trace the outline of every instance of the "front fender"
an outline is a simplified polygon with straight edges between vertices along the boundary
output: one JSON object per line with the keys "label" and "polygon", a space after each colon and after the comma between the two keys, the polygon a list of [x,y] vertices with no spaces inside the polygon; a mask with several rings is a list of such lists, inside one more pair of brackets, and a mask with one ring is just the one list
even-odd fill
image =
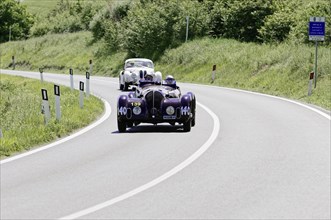
{"label": "front fender", "polygon": [[126,113],[127,113],[128,97],[127,95],[120,95],[118,99],[117,110],[117,115],[119,118],[124,117],[125,117]]}

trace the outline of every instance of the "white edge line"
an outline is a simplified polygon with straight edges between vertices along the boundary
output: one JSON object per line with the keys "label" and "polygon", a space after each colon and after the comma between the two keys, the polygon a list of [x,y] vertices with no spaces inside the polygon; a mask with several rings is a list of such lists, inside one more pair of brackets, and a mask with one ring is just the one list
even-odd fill
{"label": "white edge line", "polygon": [[196,103],[201,107],[213,118],[214,124],[213,130],[211,135],[205,143],[195,152],[191,156],[169,171],[153,180],[141,186],[121,195],[109,200],[93,206],[77,212],[61,218],[59,218],[60,220],[69,219],[76,219],[83,216],[90,214],[107,207],[129,198],[148,189],[153,187],[169,178],[182,170],[193,162],[200,157],[203,153],[207,151],[209,147],[210,147],[217,137],[220,129],[220,123],[218,118],[215,113],[213,113],[210,109],[200,103]]}
{"label": "white edge line", "polygon": [[99,98],[104,102],[105,108],[105,112],[101,118],[94,123],[71,135],[67,137],[55,142],[24,153],[5,159],[0,161],[0,164],[4,164],[21,158],[28,156],[47,149],[51,148],[70,140],[80,135],[81,135],[97,126],[103,122],[108,119],[111,113],[111,109],[110,105],[106,100],[102,98],[97,96]]}
{"label": "white edge line", "polygon": [[216,88],[220,89],[229,90],[240,92],[257,95],[273,98],[292,103],[308,109],[315,112],[328,119],[329,120],[331,120],[331,116],[330,115],[319,110],[315,108],[309,106],[305,104],[301,103],[297,101],[292,100],[285,98],[271,95],[255,92],[238,89],[232,88],[223,87],[219,86],[215,86],[199,84],[193,84],[189,83],[189,84],[199,86],[209,87]]}

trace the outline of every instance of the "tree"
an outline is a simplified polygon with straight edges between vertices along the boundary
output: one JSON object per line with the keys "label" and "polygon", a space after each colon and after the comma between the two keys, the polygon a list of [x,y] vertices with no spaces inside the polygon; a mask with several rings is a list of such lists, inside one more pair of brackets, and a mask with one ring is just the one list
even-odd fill
{"label": "tree", "polygon": [[18,1],[14,0],[0,0],[0,43],[8,41],[10,32],[11,32],[11,39],[16,40],[26,38],[29,36],[30,29],[33,24],[33,16],[27,12],[25,6],[21,5]]}

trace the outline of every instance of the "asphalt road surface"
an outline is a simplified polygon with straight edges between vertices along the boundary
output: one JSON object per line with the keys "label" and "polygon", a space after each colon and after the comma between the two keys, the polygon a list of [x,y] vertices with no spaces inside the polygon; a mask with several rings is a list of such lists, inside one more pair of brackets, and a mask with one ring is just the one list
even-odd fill
{"label": "asphalt road surface", "polygon": [[[216,87],[179,83],[183,93],[190,91],[195,93],[198,100],[196,126],[189,132],[183,132],[181,128],[164,125],[156,126],[143,124],[133,128],[125,133],[117,133],[116,111],[117,97],[122,93],[118,89],[118,79],[91,76],[91,91],[105,100],[107,111],[97,124],[68,137],[59,144],[46,145],[39,150],[9,158],[1,161],[1,219],[330,219],[330,114],[290,100],[236,90]],[[44,74],[44,80],[69,86],[69,75]],[[39,79],[39,73],[7,71],[5,72]],[[83,77],[75,75],[75,88]]]}

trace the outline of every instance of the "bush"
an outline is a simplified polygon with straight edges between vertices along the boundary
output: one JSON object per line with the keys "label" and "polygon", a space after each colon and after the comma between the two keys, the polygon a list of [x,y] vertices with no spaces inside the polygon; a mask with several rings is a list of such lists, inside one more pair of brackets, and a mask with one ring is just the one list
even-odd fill
{"label": "bush", "polygon": [[0,43],[8,41],[9,37],[9,30],[11,30],[11,40],[17,40],[27,38],[29,37],[30,28],[33,24],[34,20],[33,16],[26,11],[26,7],[20,4],[15,0],[1,0],[0,9]]}
{"label": "bush", "polygon": [[224,10],[224,36],[229,38],[233,38],[238,40],[250,42],[259,41],[258,34],[258,30],[263,26],[265,17],[273,13],[272,2],[271,0],[229,0]]}
{"label": "bush", "polygon": [[298,9],[296,14],[295,12],[294,22],[291,28],[291,30],[289,34],[289,40],[296,43],[309,43],[308,30],[308,25],[310,17],[325,17],[326,19],[326,38],[324,43],[326,44],[330,44],[331,40],[331,26],[330,28],[331,20],[331,2],[327,0],[317,0],[313,2],[311,2],[308,4],[304,4],[299,8]]}

